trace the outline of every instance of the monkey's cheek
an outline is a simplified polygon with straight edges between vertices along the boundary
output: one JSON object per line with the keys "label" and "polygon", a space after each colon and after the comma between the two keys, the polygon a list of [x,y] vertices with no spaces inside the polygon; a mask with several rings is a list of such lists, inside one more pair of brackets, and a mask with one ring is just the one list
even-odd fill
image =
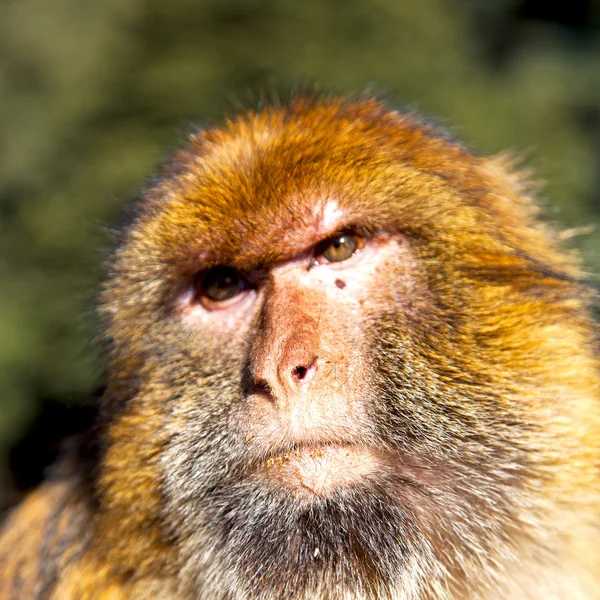
{"label": "monkey's cheek", "polygon": [[256,475],[279,487],[283,486],[300,497],[310,499],[327,497],[337,489],[357,485],[372,477],[382,468],[381,459],[368,448],[360,446],[323,446],[321,447],[303,448],[291,453],[268,459]]}

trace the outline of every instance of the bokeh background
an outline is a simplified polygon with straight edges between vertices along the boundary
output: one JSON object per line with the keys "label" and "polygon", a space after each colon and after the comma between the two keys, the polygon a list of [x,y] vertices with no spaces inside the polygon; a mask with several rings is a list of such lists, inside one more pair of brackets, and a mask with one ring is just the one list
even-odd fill
{"label": "bokeh background", "polygon": [[556,3],[543,0],[225,0],[0,0],[0,423],[0,512],[40,479],[58,451],[60,441],[90,419],[89,401],[102,380],[102,356],[97,344],[93,305],[105,249],[110,243],[110,225],[118,223],[123,206],[169,149],[180,144],[190,123],[218,123],[224,113],[257,104],[261,100],[315,84],[326,91],[382,93],[391,102],[435,115],[442,124],[485,154],[511,148],[520,151],[545,184],[548,218],[568,227],[584,227],[584,234],[573,238],[591,272],[600,272],[600,63],[600,4],[593,0]]}

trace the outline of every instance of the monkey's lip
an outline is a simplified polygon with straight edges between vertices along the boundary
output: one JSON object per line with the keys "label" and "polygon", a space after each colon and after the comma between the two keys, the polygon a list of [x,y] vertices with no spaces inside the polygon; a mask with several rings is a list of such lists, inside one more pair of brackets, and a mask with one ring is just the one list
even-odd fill
{"label": "monkey's lip", "polygon": [[381,464],[380,459],[367,446],[353,445],[315,445],[299,447],[290,452],[274,455],[268,458],[259,470],[260,474],[271,480],[294,490],[302,495],[325,497],[339,487],[346,487],[360,482],[374,473]]}

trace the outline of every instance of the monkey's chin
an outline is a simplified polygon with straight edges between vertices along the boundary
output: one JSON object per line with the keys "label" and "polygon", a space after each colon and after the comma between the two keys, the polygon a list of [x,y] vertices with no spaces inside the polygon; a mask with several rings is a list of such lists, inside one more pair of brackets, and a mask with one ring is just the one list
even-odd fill
{"label": "monkey's chin", "polygon": [[381,460],[365,446],[326,446],[301,447],[292,452],[270,458],[265,463],[260,474],[279,486],[283,486],[302,497],[309,499],[317,497],[324,498],[340,487],[348,487],[363,482],[371,477],[381,466]]}

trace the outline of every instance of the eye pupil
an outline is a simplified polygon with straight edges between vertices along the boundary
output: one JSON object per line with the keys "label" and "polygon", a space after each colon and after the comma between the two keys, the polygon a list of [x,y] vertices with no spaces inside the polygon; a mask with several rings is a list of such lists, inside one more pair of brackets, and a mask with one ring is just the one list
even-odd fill
{"label": "eye pupil", "polygon": [[233,278],[229,276],[223,276],[216,280],[215,283],[219,288],[227,288],[227,287],[232,285],[233,281]]}
{"label": "eye pupil", "polygon": [[238,294],[242,289],[243,285],[243,281],[236,270],[229,267],[216,267],[207,272],[201,283],[201,294],[211,300],[217,302],[221,302],[231,298]]}
{"label": "eye pupil", "polygon": [[324,249],[322,253],[323,257],[330,262],[339,262],[350,258],[356,250],[358,246],[358,238],[353,234],[338,234],[336,237],[329,240],[324,244]]}

